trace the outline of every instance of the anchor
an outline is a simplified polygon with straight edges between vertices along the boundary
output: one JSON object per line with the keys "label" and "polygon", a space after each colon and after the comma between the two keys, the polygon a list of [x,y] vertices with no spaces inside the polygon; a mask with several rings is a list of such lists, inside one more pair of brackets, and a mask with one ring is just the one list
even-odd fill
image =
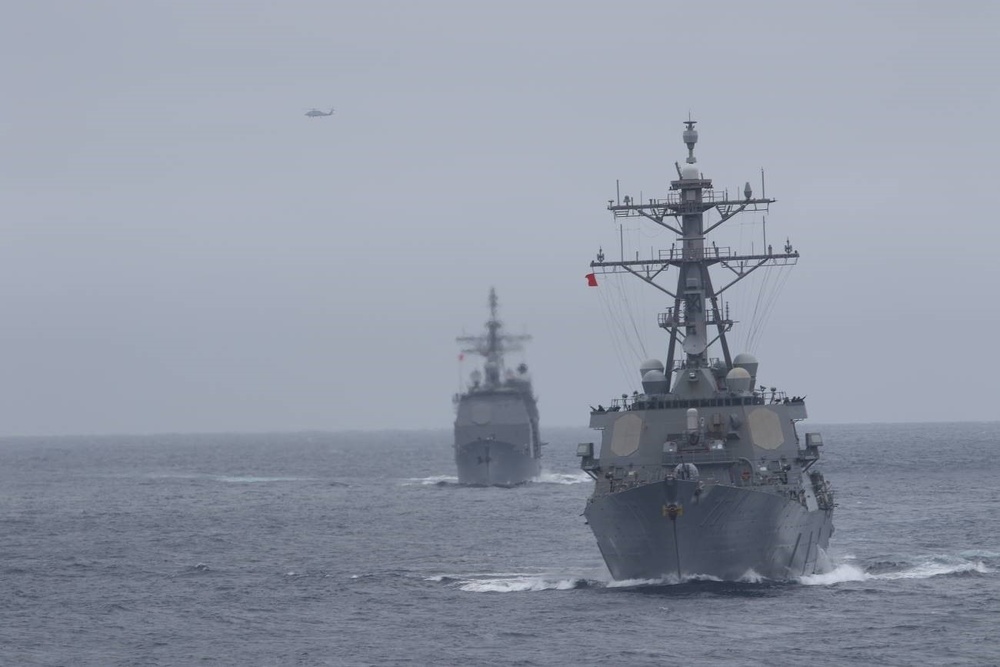
{"label": "anchor", "polygon": [[668,477],[665,481],[665,497],[666,501],[662,507],[662,515],[670,520],[673,531],[673,538],[675,549],[675,556],[678,580],[678,584],[682,582],[681,566],[679,550],[679,544],[677,532],[677,519],[683,515],[683,506],[677,502],[677,480],[673,477]]}

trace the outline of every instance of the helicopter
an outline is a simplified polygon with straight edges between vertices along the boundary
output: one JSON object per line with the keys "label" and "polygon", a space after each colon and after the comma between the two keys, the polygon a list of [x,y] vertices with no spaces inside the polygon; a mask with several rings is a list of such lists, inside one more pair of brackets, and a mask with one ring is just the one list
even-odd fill
{"label": "helicopter", "polygon": [[312,108],[303,115],[314,118],[317,117],[321,117],[332,116],[334,113],[334,109],[330,107],[330,111],[327,113],[315,108]]}

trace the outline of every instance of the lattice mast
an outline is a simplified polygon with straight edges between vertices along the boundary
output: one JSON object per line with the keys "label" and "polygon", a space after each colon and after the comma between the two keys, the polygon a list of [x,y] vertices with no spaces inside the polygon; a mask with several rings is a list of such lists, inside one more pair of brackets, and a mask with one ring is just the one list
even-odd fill
{"label": "lattice mast", "polygon": [[[616,218],[643,217],[677,234],[680,247],[659,251],[658,256],[647,259],[605,261],[603,250],[590,265],[595,274],[626,273],[634,275],[673,298],[674,306],[658,316],[658,323],[670,336],[665,368],[669,378],[670,372],[708,368],[708,348],[717,341],[720,345],[726,369],[733,369],[733,361],[726,335],[735,322],[729,318],[728,308],[720,305],[720,295],[754,271],[765,266],[795,265],[800,255],[787,240],[783,252],[774,253],[768,244],[762,254],[737,254],[730,249],[706,244],[707,235],[738,214],[745,212],[766,212],[775,200],[764,197],[754,198],[749,181],[745,186],[742,199],[729,199],[727,193],[713,191],[711,180],[704,177],[698,169],[694,149],[698,139],[694,120],[689,119],[682,137],[689,151],[684,166],[675,163],[679,178],[670,182],[671,193],[664,199],[651,199],[644,203],[638,203],[628,196],[622,200],[609,200],[608,208]],[[732,273],[729,282],[715,290],[709,267],[720,265]],[[679,270],[674,292],[657,282],[671,266]],[[715,208],[722,218],[706,226],[706,215]],[[679,343],[686,358],[675,363]],[[673,391],[682,383],[679,375]]]}
{"label": "lattice mast", "polygon": [[485,384],[489,387],[495,386],[499,384],[504,371],[504,356],[506,352],[519,351],[523,349],[523,343],[531,340],[531,336],[526,334],[516,335],[502,333],[503,325],[498,315],[498,300],[495,289],[491,287],[489,295],[490,319],[485,323],[486,331],[485,335],[471,336],[463,336],[456,338],[457,342],[465,346],[462,353],[477,354],[485,358],[484,370],[485,374]]}

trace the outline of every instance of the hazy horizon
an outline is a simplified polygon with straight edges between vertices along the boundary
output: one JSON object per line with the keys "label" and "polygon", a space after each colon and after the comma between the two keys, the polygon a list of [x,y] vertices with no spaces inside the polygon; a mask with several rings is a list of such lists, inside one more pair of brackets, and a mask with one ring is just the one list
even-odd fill
{"label": "hazy horizon", "polygon": [[[533,334],[525,353],[539,398],[542,429],[587,426],[590,407],[639,388],[638,364],[645,356],[665,357],[666,339],[655,323],[665,304],[652,289],[615,278],[588,289],[584,277],[598,248],[617,258],[620,233],[606,206],[620,178],[622,195],[662,196],[686,152],[680,136],[689,113],[699,122],[698,165],[720,190],[759,186],[762,166],[772,206],[765,227],[775,246],[789,238],[802,257],[797,267],[731,295],[734,353],[750,348],[761,361],[759,382],[808,399],[810,424],[997,421],[989,377],[1000,377],[1000,362],[989,356],[1000,313],[991,292],[1000,281],[992,216],[968,206],[987,197],[1000,173],[1000,93],[994,81],[1000,6],[990,3],[876,5],[855,1],[819,6],[788,2],[621,3],[289,2],[218,3],[105,0],[83,4],[54,0],[12,5],[0,30],[1,79],[7,101],[0,116],[0,303],[2,307],[0,435],[46,435],[448,429],[461,372],[455,336],[482,330],[489,287],[496,287],[507,329]],[[673,236],[633,222],[623,230],[626,254],[671,246]],[[739,248],[762,242],[762,218],[745,217],[722,226],[719,241]],[[335,116],[308,119],[306,110],[333,106]],[[772,304],[755,293],[784,285]]]}

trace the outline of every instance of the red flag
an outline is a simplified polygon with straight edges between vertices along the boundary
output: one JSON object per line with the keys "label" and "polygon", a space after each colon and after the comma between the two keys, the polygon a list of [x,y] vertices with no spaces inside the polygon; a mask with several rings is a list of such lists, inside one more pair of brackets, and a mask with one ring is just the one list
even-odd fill
{"label": "red flag", "polygon": [[589,287],[594,287],[598,286],[598,284],[595,273],[590,273],[585,276],[586,280],[587,278],[587,283]]}
{"label": "red flag", "polygon": [[461,352],[458,356],[458,360],[461,361],[465,360],[464,359],[464,354],[462,353]]}

